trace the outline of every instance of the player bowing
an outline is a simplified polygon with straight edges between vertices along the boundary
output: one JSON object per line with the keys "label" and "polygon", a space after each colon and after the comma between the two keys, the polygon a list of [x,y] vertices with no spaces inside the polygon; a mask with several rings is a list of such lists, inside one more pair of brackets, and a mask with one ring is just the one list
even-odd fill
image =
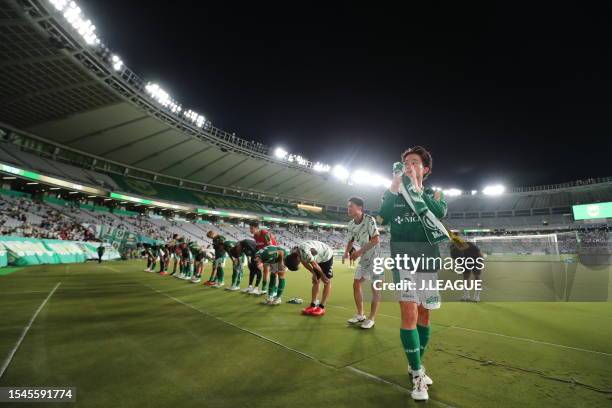
{"label": "player bowing", "polygon": [[240,290],[240,285],[242,278],[243,268],[246,264],[246,255],[242,253],[238,254],[235,249],[238,244],[236,241],[226,240],[224,243],[224,247],[227,255],[231,258],[233,268],[232,273],[231,286],[224,289],[231,291],[236,291]]}
{"label": "player bowing", "polygon": [[237,258],[244,256],[248,257],[249,279],[249,283],[247,288],[242,291],[245,293],[259,295],[260,293],[258,287],[262,277],[262,272],[255,261],[255,255],[257,251],[256,242],[253,240],[245,239],[240,241],[234,246],[230,252],[230,256]]}
{"label": "player bowing", "polygon": [[[333,249],[326,244],[319,241],[311,240],[307,240],[298,245],[287,258],[286,263],[287,267],[293,271],[297,271],[300,263],[312,274],[312,282],[311,301],[310,306],[302,310],[302,314],[314,316],[321,316],[325,314],[325,305],[330,296],[331,288],[331,280],[333,277],[332,266],[333,268]],[[323,283],[323,291],[320,304],[318,300],[319,289],[321,280]]]}
{"label": "player bowing", "polygon": [[[278,246],[273,246],[271,245],[264,248],[256,253],[255,258],[259,268],[262,269],[266,266],[270,273],[270,280],[268,288],[268,297],[263,303],[269,305],[280,305],[282,302],[281,297],[284,291],[286,283],[285,278],[286,269],[285,262],[286,259],[289,254],[288,250]],[[277,277],[278,279],[278,287],[277,284]]]}
{"label": "player bowing", "polygon": [[[268,230],[261,228],[258,221],[252,221],[249,225],[249,229],[256,243],[256,247],[258,251],[263,249],[267,246],[276,246],[277,244],[275,237]],[[268,286],[268,280],[270,277],[270,272],[268,269],[268,265],[264,264],[263,267],[263,277],[262,282],[261,291],[252,291],[251,294],[257,295],[266,293]]]}
{"label": "player bowing", "polygon": [[218,288],[224,286],[224,268],[227,257],[227,253],[225,249],[224,243],[226,239],[225,237],[211,230],[207,232],[207,237],[212,239],[212,246],[214,250],[214,259],[213,268],[209,279],[204,285]]}

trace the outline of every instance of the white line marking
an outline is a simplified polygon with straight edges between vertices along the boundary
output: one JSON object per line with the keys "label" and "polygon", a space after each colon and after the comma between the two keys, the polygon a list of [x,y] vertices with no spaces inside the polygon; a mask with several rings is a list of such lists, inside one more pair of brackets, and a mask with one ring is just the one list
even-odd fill
{"label": "white line marking", "polygon": [[42,303],[37,309],[22,332],[21,335],[13,348],[3,363],[2,367],[0,369],[0,377],[1,379],[5,372],[8,367],[30,328],[34,322],[39,313],[43,309],[47,302],[55,292],[62,282],[58,282],[55,286],[49,293]]}
{"label": "white line marking", "polygon": [[[326,364],[315,357],[308,354],[285,345],[275,340],[271,339],[253,331],[244,328],[197,308],[196,307],[155,288],[146,284],[142,283],[143,286],[147,287],[157,293],[169,298],[182,305],[192,309],[208,317],[212,318],[237,329],[248,333],[256,337],[273,344],[302,356],[328,368],[338,369],[332,365]],[[351,366],[345,366],[344,368],[349,370],[356,374],[363,376],[369,379],[389,385],[395,388],[401,392],[410,394],[411,390],[408,389],[400,385],[381,378],[377,376]],[[454,408],[454,407],[430,398],[429,401],[443,408]]]}
{"label": "white line marking", "polygon": [[[401,392],[410,395],[412,391],[400,385],[359,369],[352,366],[347,366],[346,368],[353,372],[357,374],[368,378],[374,381],[380,382],[391,386],[395,388]],[[429,401],[433,402],[438,405],[444,408],[455,408],[452,406],[444,403],[430,398]]]}
{"label": "white line marking", "polygon": [[513,339],[523,341],[545,345],[553,346],[578,351],[591,353],[603,355],[607,356],[612,357],[612,353],[608,353],[594,350],[586,349],[575,347],[558,344],[527,338],[512,336],[498,333],[467,328],[453,325],[448,328],[480,333],[485,334]]}
{"label": "white line marking", "polygon": [[[454,329],[474,332],[476,333],[501,337],[538,344],[573,350],[583,352],[607,356],[608,357],[612,357],[612,353],[575,347],[549,342],[533,339],[502,334],[502,333],[472,329],[454,325],[448,326],[439,325],[439,326]],[[394,319],[399,321],[399,316],[394,316],[381,313],[378,313],[378,316],[381,316]],[[354,309],[332,304],[327,305],[344,310],[352,310]],[[108,267],[106,268],[119,272],[118,270]]]}
{"label": "white line marking", "polygon": [[[575,347],[559,344],[539,340],[502,334],[496,332],[473,329],[453,325],[449,326],[439,325],[441,327],[460,330],[469,331],[477,333],[508,338],[516,340],[551,346],[584,352],[608,356],[608,357],[612,357],[612,353]],[[378,316],[382,316],[399,320],[399,316],[394,316],[378,313]],[[346,310],[354,310],[346,307],[331,304],[327,304],[330,306]]]}

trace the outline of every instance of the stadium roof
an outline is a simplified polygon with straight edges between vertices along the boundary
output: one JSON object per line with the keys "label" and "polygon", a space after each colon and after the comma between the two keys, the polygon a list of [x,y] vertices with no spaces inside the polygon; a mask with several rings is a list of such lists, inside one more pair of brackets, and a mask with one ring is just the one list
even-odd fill
{"label": "stadium roof", "polygon": [[143,170],[195,182],[248,191],[253,191],[321,204],[344,205],[348,196],[361,195],[371,208],[377,208],[383,189],[367,185],[349,185],[326,173],[318,173],[311,168],[277,159],[263,146],[240,138],[216,128],[206,121],[197,122],[170,109],[167,103],[163,106],[145,90],[148,84],[126,67],[123,62],[93,35],[91,24],[78,31],[68,24],[64,15],[55,8],[54,4],[67,5],[66,1],[0,0],[0,111],[0,121],[64,146]]}

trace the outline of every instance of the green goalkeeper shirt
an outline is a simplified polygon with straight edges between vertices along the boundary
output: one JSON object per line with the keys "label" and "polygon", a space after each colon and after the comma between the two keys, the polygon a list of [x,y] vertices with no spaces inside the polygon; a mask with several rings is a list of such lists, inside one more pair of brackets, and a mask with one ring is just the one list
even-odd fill
{"label": "green goalkeeper shirt", "polygon": [[[433,245],[429,244],[422,225],[419,218],[406,201],[402,194],[398,193],[393,193],[387,189],[384,195],[382,205],[379,212],[380,221],[381,225],[389,225],[391,237],[391,256],[406,254],[413,257],[425,256],[426,257],[440,257],[438,245]],[[423,192],[422,197],[428,209],[439,219],[443,218],[446,214],[447,210],[447,205],[442,196],[439,201],[434,198],[434,191],[429,188],[425,188]]]}

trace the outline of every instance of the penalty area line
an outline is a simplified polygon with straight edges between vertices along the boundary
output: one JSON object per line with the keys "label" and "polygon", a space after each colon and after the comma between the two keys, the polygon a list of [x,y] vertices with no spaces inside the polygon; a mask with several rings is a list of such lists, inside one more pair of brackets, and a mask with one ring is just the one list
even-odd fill
{"label": "penalty area line", "polygon": [[[250,330],[246,329],[200,309],[194,306],[155,288],[146,284],[140,283],[144,286],[155,292],[168,298],[201,314],[214,319],[239,330],[247,333],[267,342],[275,345],[297,354],[305,358],[313,361],[325,367],[338,370],[338,368],[322,361],[311,355],[285,345],[277,341]],[[403,393],[410,395],[411,390],[393,382],[384,379],[375,375],[351,366],[346,366],[342,369],[347,369],[353,373],[374,381],[388,385]],[[442,408],[456,408],[441,402],[430,398],[429,401]]]}
{"label": "penalty area line", "polygon": [[55,292],[62,282],[58,282],[39,306],[34,313],[26,326],[23,330],[18,340],[12,349],[0,368],[0,378],[2,378],[17,351],[22,343],[30,328],[33,324],[38,315]]}

